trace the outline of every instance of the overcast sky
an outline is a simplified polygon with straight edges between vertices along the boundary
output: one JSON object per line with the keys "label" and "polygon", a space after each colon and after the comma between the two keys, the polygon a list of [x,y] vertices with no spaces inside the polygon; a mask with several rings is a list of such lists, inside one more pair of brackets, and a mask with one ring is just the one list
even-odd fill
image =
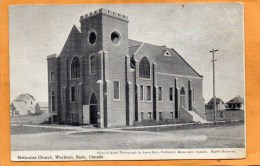
{"label": "overcast sky", "polygon": [[80,26],[79,20],[80,16],[101,8],[105,8],[117,12],[121,13],[129,17],[129,38],[158,45],[165,45],[170,48],[174,48],[199,74],[203,75],[203,95],[207,103],[212,96],[212,54],[208,52],[214,48],[219,50],[216,54],[216,96],[221,98],[225,102],[238,95],[244,97],[244,41],[243,18],[243,5],[238,3],[210,3],[206,4],[169,4],[121,5],[55,5],[11,6],[9,10],[10,46],[10,67],[11,101],[17,96],[22,93],[29,93],[33,95],[37,101],[48,101],[47,65],[46,56],[55,53],[59,54],[64,44],[73,25]]}

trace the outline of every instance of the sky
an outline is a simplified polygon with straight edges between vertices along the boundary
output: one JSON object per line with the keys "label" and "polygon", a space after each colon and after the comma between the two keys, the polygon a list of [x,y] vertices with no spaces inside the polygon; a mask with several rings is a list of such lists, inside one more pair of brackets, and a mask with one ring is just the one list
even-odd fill
{"label": "sky", "polygon": [[48,101],[47,63],[46,59],[48,55],[55,53],[59,54],[64,45],[66,40],[73,25],[80,26],[79,20],[80,16],[94,11],[100,8],[105,8],[128,16],[129,20],[128,33],[130,39],[132,39],[157,45],[165,45],[169,48],[174,48],[199,74],[203,76],[203,97],[207,103],[213,96],[213,88],[212,55],[209,51],[214,48],[219,50],[215,55],[217,60],[215,64],[216,82],[216,96],[226,102],[236,96],[244,97],[244,65],[244,13],[243,4],[237,3],[208,3],[206,4],[146,4],[108,5],[18,5],[9,7],[9,48],[10,54],[9,58],[10,66],[10,99],[11,101],[21,93],[30,93],[36,100],[41,102]]}

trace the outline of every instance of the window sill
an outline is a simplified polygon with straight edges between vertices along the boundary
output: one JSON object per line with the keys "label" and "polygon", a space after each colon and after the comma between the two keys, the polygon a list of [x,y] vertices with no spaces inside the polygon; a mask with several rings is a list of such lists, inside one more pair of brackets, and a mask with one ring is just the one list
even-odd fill
{"label": "window sill", "polygon": [[150,81],[152,79],[150,78],[141,78],[139,77],[140,80],[145,80]]}

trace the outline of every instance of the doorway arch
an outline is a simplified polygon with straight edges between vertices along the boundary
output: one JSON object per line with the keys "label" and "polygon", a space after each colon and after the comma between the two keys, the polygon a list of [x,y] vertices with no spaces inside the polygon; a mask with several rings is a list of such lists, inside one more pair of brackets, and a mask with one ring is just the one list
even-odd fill
{"label": "doorway arch", "polygon": [[89,108],[90,114],[90,124],[97,124],[98,122],[98,113],[97,100],[96,95],[94,93],[91,95],[90,102],[90,110]]}

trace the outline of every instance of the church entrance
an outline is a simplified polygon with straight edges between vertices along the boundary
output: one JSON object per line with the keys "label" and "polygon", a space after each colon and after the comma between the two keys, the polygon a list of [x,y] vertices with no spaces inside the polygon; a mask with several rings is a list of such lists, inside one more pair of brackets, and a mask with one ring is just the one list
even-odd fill
{"label": "church entrance", "polygon": [[182,107],[182,105],[185,109],[185,91],[183,87],[182,87],[180,91],[180,107]]}
{"label": "church entrance", "polygon": [[98,122],[98,112],[97,103],[97,99],[95,94],[92,94],[90,101],[90,124],[97,124]]}

